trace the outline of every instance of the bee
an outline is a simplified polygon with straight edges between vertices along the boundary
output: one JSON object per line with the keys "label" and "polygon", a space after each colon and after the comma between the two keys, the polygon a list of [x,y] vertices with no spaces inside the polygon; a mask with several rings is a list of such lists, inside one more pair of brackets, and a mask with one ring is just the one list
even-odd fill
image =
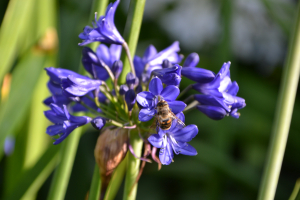
{"label": "bee", "polygon": [[177,125],[180,129],[181,128],[185,127],[185,125],[171,110],[168,105],[167,101],[163,100],[159,100],[158,104],[157,102],[157,108],[156,106],[157,112],[156,116],[157,122],[157,126],[159,126],[162,130],[166,130],[170,129],[171,126],[174,119],[176,119],[176,127]]}

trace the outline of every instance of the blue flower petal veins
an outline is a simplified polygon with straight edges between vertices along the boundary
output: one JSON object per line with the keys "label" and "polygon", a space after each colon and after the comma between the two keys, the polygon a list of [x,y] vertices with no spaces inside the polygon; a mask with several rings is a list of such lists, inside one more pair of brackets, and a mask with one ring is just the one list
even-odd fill
{"label": "blue flower petal veins", "polygon": [[137,102],[143,107],[146,108],[150,108],[154,107],[154,101],[153,101],[155,97],[151,92],[148,92],[144,91],[139,93],[138,93],[136,97]]}
{"label": "blue flower petal veins", "polygon": [[163,137],[159,137],[161,136],[158,134],[154,134],[150,136],[149,136],[148,140],[153,146],[157,148],[161,148],[163,145]]}

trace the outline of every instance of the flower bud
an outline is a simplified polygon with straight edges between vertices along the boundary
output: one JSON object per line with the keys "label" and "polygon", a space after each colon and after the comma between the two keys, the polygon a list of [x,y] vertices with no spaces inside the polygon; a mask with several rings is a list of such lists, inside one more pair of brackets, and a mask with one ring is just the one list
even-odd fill
{"label": "flower bud", "polygon": [[198,64],[200,59],[198,54],[196,53],[191,53],[186,59],[183,65],[183,67],[194,67]]}
{"label": "flower bud", "polygon": [[125,100],[128,107],[128,110],[131,111],[136,101],[136,95],[134,91],[134,90],[131,89],[127,91],[125,95]]}
{"label": "flower bud", "polygon": [[117,79],[122,71],[123,67],[123,64],[121,60],[118,60],[114,62],[112,66],[112,71],[116,79]]}
{"label": "flower bud", "polygon": [[95,129],[100,130],[105,126],[106,122],[106,121],[105,119],[100,117],[95,117],[97,118],[94,118],[91,122],[92,125]]}
{"label": "flower bud", "polygon": [[119,94],[121,95],[125,95],[125,94],[129,89],[127,85],[121,85],[120,87]]}
{"label": "flower bud", "polygon": [[129,72],[126,77],[126,82],[129,88],[132,89],[138,85],[139,84],[139,80],[135,75],[130,72]]}
{"label": "flower bud", "polygon": [[167,59],[165,59],[162,64],[162,68],[171,68],[173,66],[171,62]]}
{"label": "flower bud", "polygon": [[119,165],[124,158],[127,152],[128,133],[126,129],[122,129],[118,128],[119,129],[106,129],[102,132],[98,138],[94,152],[95,159],[100,171],[101,181],[102,181],[101,186],[101,194],[104,195],[111,178],[113,170]]}

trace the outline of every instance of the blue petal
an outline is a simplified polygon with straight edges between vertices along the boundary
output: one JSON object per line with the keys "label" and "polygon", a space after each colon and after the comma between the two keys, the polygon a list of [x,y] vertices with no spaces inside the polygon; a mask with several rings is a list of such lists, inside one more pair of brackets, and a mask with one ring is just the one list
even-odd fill
{"label": "blue petal", "polygon": [[148,140],[153,146],[157,148],[161,148],[163,145],[163,137],[162,137],[158,134],[155,134],[151,135],[148,139]]}
{"label": "blue petal", "polygon": [[157,111],[153,108],[151,109],[143,108],[145,109],[141,109],[139,113],[139,121],[146,122],[144,121],[148,121],[153,118],[156,112]]}
{"label": "blue petal", "polygon": [[160,95],[163,96],[164,100],[169,101],[174,101],[176,99],[180,92],[179,88],[173,85],[170,85],[166,87],[161,91]]}
{"label": "blue petal", "polygon": [[172,112],[176,114],[183,111],[185,109],[186,105],[184,102],[180,101],[170,101],[169,103],[168,101],[169,107],[170,107]]}
{"label": "blue petal", "polygon": [[135,56],[134,59],[134,64],[136,75],[140,80],[141,78],[141,77],[145,67],[145,63],[143,62],[142,58],[141,58],[137,56]]}
{"label": "blue petal", "polygon": [[192,140],[198,133],[198,129],[197,126],[192,124],[193,125],[189,125],[180,130],[179,130],[176,132],[172,132],[172,134],[176,141],[184,142],[188,142]]}
{"label": "blue petal", "polygon": [[212,81],[215,77],[214,73],[212,71],[200,68],[194,67],[184,67],[186,68],[182,68],[181,73],[184,76],[194,81],[201,83],[207,83]]}
{"label": "blue petal", "polygon": [[225,117],[227,113],[226,114],[226,110],[220,107],[212,106],[203,105],[199,105],[198,107],[197,105],[198,110],[200,110],[202,112],[210,118],[215,120],[219,120]]}
{"label": "blue petal", "polygon": [[60,125],[51,125],[47,127],[46,132],[48,135],[53,136],[57,135],[64,132],[64,129],[62,124],[58,124]]}
{"label": "blue petal", "polygon": [[49,111],[44,111],[44,114],[48,120],[49,120],[53,123],[58,124],[62,124],[63,122],[64,121],[68,119],[63,115],[58,115],[54,112],[51,110],[47,110]]}
{"label": "blue petal", "polygon": [[74,77],[83,78],[85,77],[75,72],[65,69],[49,67],[50,68],[45,68],[46,71],[50,78],[50,80],[56,84],[61,84],[61,80],[68,77],[69,75],[73,75]]}
{"label": "blue petal", "polygon": [[64,116],[64,112],[58,105],[54,104],[50,104],[50,107],[52,111],[58,115]]}
{"label": "blue petal", "polygon": [[136,95],[134,91],[134,90],[131,89],[127,91],[125,95],[125,100],[128,107],[128,110],[131,111],[136,101]]}
{"label": "blue petal", "polygon": [[159,158],[162,164],[164,165],[168,165],[172,162],[174,155],[173,150],[170,144],[168,144],[167,143],[166,148],[161,148],[159,154]]}
{"label": "blue petal", "polygon": [[197,94],[193,96],[195,97],[194,98],[202,105],[208,105],[213,106],[220,107],[224,108],[228,113],[230,110],[231,109],[227,106],[228,105],[224,103],[224,98],[221,98],[215,97],[211,95],[205,95]]}
{"label": "blue petal", "polygon": [[159,78],[155,77],[150,81],[149,86],[149,91],[154,95],[160,95],[163,89],[162,81]]}
{"label": "blue petal", "polygon": [[101,44],[97,47],[96,52],[97,55],[99,60],[101,60],[107,65],[110,67],[112,66],[112,62],[110,58],[110,53],[108,48],[105,44]]}
{"label": "blue petal", "polygon": [[196,149],[189,144],[187,143],[183,143],[185,144],[181,144],[180,147],[174,146],[175,150],[175,151],[179,152],[179,153],[184,155],[193,156],[197,155],[197,153]]}
{"label": "blue petal", "polygon": [[196,53],[191,53],[191,55],[190,53],[184,62],[183,67],[183,68],[186,67],[194,67],[198,64],[200,59],[198,54]]}
{"label": "blue petal", "polygon": [[109,50],[110,54],[110,58],[112,62],[113,63],[118,60],[120,60],[122,50],[122,46],[120,45],[115,44],[111,44]]}
{"label": "blue petal", "polygon": [[179,43],[180,42],[176,41],[171,45],[154,56],[149,63],[151,65],[161,65],[163,61],[164,60],[166,59],[171,60],[168,58],[172,58],[174,57],[174,53],[176,53],[176,58],[178,57],[176,52],[180,51],[179,44]]}
{"label": "blue petal", "polygon": [[145,51],[143,58],[143,60],[147,62],[148,61],[152,59],[157,53],[157,52],[156,48],[152,45],[149,45],[147,49]]}
{"label": "blue petal", "polygon": [[[70,120],[69,120],[72,125],[80,126],[84,125],[88,123],[92,120],[92,118],[85,116],[76,116],[70,115]],[[66,122],[67,121],[63,122],[66,123]]]}
{"label": "blue petal", "polygon": [[232,94],[230,95],[236,96],[239,90],[239,87],[236,81],[235,81],[233,82],[232,83],[230,87],[229,86],[227,93]]}
{"label": "blue petal", "polygon": [[144,91],[139,93],[138,93],[136,97],[137,102],[143,107],[147,108],[155,106],[154,105],[154,100],[155,96],[150,92]]}

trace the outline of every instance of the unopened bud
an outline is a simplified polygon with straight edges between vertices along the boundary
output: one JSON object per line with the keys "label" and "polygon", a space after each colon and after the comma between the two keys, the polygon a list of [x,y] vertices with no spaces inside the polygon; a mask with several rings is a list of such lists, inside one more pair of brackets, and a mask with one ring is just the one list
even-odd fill
{"label": "unopened bud", "polygon": [[128,130],[118,128],[120,129],[107,129],[102,132],[98,138],[94,152],[95,159],[99,167],[102,184],[101,185],[101,194],[105,194],[105,192],[111,178],[113,170],[117,167],[124,158],[127,152]]}

